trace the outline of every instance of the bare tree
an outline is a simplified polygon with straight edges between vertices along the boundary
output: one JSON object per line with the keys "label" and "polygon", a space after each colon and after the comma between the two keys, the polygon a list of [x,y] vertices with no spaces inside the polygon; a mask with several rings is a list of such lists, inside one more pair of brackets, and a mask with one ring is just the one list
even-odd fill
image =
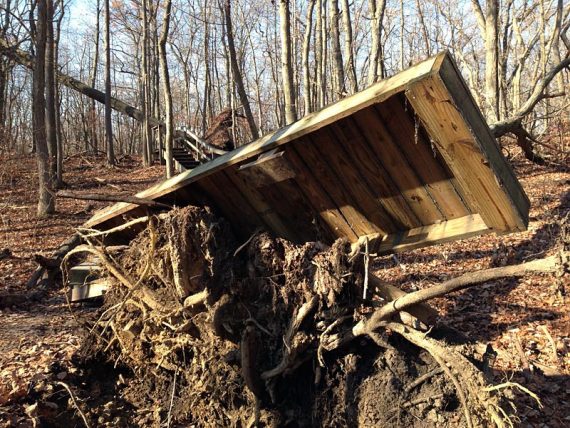
{"label": "bare tree", "polygon": [[105,78],[105,129],[107,152],[107,163],[111,166],[115,165],[115,160],[113,139],[112,118],[111,95],[111,54],[110,31],[110,8],[109,4],[110,0],[105,0]]}
{"label": "bare tree", "polygon": [[149,62],[149,35],[148,24],[149,20],[148,15],[148,0],[143,0],[141,4],[142,14],[142,39],[141,37],[142,51],[141,96],[141,104],[144,117],[142,131],[142,146],[143,164],[148,167],[151,163],[151,127],[148,119],[151,114],[150,109],[151,100],[150,91]]}
{"label": "bare tree", "polygon": [[349,0],[342,0],[342,14],[345,37],[345,49],[344,47],[346,62],[347,74],[351,92],[354,93],[358,92],[358,84],[356,72],[356,68],[353,49],[353,34]]}
{"label": "bare tree", "polygon": [[385,77],[385,72],[382,45],[382,34],[383,24],[386,6],[386,0],[369,0],[369,6],[372,17],[372,39],[369,63],[368,78],[368,85],[372,84],[380,78]]}
{"label": "bare tree", "polygon": [[285,101],[285,112],[286,124],[294,123],[297,119],[295,99],[295,92],[293,78],[291,47],[290,22],[289,0],[280,0],[280,24],[281,46],[281,56],[283,89]]}
{"label": "bare tree", "polygon": [[168,179],[174,175],[173,150],[173,139],[174,131],[172,98],[166,51],[166,45],[169,32],[172,4],[171,0],[166,0],[161,35],[159,41],[159,54],[161,77],[163,91],[163,95],[165,103],[165,145],[166,175]]}
{"label": "bare tree", "polygon": [[239,68],[234,39],[231,15],[231,0],[225,0],[224,5],[224,14],[226,31],[227,43],[229,54],[232,74],[241,103],[244,109],[245,114],[253,139],[257,139],[259,136],[258,129],[255,123],[248,98],[243,81],[241,72]]}
{"label": "bare tree", "polygon": [[330,10],[331,41],[332,49],[332,54],[334,62],[333,73],[335,78],[334,80],[333,91],[335,94],[335,98],[344,96],[345,91],[344,84],[344,68],[342,54],[340,44],[339,15],[338,0],[329,0]]}
{"label": "bare tree", "polygon": [[315,5],[315,0],[310,0],[307,6],[307,11],[305,31],[303,42],[302,54],[303,76],[304,107],[304,113],[307,114],[312,112],[312,97],[310,73],[309,62],[310,43],[311,39],[313,10]]}
{"label": "bare tree", "polygon": [[53,0],[46,0],[47,8],[47,28],[45,58],[45,98],[46,102],[45,111],[45,124],[49,158],[49,162],[50,180],[56,188],[60,185],[57,182],[57,140],[56,117],[56,100],[55,91],[56,87],[55,74],[55,68],[54,29],[53,25],[54,15],[54,5]]}
{"label": "bare tree", "polygon": [[36,145],[36,154],[38,169],[39,189],[38,216],[44,216],[55,212],[55,200],[53,188],[52,177],[50,173],[48,147],[46,134],[45,93],[46,42],[47,36],[48,5],[46,0],[39,0],[37,3],[37,15],[35,49],[36,54],[35,59],[33,84],[34,102],[34,130]]}
{"label": "bare tree", "polygon": [[[94,89],[96,86],[98,69],[99,57],[100,22],[101,7],[99,2],[102,0],[97,0],[96,5],[96,19],[94,37],[94,54],[91,71],[90,84]],[[96,101],[92,99],[90,109],[90,120],[92,125],[91,132],[91,146],[94,154],[98,149],[98,140],[96,108]]]}

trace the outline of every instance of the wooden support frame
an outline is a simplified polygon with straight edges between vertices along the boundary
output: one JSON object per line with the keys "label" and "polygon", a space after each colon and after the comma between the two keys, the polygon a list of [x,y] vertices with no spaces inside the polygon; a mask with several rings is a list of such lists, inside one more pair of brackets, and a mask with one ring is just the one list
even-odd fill
{"label": "wooden support frame", "polygon": [[369,242],[369,251],[380,255],[393,252],[397,253],[411,250],[425,246],[439,244],[456,240],[465,239],[491,232],[491,230],[483,220],[479,214],[474,214],[436,224],[411,229],[407,231],[397,233],[384,236],[376,234],[361,237],[358,242],[353,244],[353,250],[356,250],[367,238]]}
{"label": "wooden support frame", "polygon": [[[524,230],[528,222],[529,201],[495,140],[450,55],[444,52],[438,55],[253,142],[139,193],[136,197],[167,202],[190,200],[194,192],[203,192],[220,211],[233,221],[243,234],[252,234],[255,225],[267,228],[275,234],[298,242],[315,238],[302,232],[315,227],[310,221],[296,227],[300,220],[319,218],[326,229],[327,243],[341,236],[355,243],[367,236],[379,253],[404,251],[491,232],[502,233]],[[86,227],[106,229],[120,216],[140,215],[135,204],[119,203],[98,213],[86,223]],[[292,215],[300,199],[311,212],[304,216]],[[226,184],[236,187],[236,196],[229,193]],[[327,149],[335,149],[336,153],[318,153]],[[242,210],[239,200],[248,202]]]}

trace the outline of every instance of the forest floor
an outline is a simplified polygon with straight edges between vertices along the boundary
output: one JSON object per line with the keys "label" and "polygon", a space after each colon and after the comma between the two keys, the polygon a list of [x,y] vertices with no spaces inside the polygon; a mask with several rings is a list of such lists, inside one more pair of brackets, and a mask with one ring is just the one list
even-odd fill
{"label": "forest floor", "polygon": [[[478,342],[491,344],[497,355],[493,368],[496,382],[515,381],[535,392],[542,401],[542,409],[525,395],[516,396],[520,426],[553,427],[570,426],[570,285],[562,283],[551,275],[529,275],[525,277],[499,280],[433,301],[442,314],[444,321]],[[381,278],[396,285],[403,284],[409,290],[420,289],[466,272],[518,263],[553,254],[560,244],[562,220],[570,214],[570,174],[517,159],[513,162],[518,176],[531,201],[530,223],[527,232],[504,236],[490,235],[375,259],[373,268]],[[68,307],[62,290],[53,290],[45,300],[0,308],[0,426],[31,426],[35,411],[33,397],[27,397],[32,385],[56,374],[59,381],[66,382],[72,358],[80,345],[80,327]],[[24,291],[26,282],[36,266],[33,255],[38,253],[48,256],[99,208],[106,204],[66,199],[57,200],[57,214],[44,219],[36,219],[36,164],[33,156],[0,156],[0,250],[9,249],[12,256],[0,260],[0,296]],[[137,159],[123,158],[116,168],[105,167],[103,158],[76,156],[67,160],[64,178],[68,189],[84,193],[132,194],[149,186],[162,177],[162,167],[141,168]],[[80,311],[87,312],[95,310],[84,305]]]}

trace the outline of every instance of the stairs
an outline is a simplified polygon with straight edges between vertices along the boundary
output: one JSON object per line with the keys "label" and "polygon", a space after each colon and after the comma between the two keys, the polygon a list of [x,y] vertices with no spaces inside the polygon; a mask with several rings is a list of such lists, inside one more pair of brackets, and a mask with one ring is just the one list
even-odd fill
{"label": "stairs", "polygon": [[200,162],[196,160],[193,154],[184,148],[179,147],[175,147],[173,150],[173,158],[175,162],[175,166],[181,171],[183,171],[195,168]]}

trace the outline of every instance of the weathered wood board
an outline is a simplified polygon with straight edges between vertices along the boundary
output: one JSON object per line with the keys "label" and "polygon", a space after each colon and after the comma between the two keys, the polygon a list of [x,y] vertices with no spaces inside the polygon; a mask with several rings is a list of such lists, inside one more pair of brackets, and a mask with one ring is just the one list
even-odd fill
{"label": "weathered wood board", "polygon": [[[268,135],[139,193],[138,197],[179,205],[205,203],[215,208],[233,224],[237,235],[245,239],[259,227],[296,242],[315,240],[330,242],[342,236],[353,242],[367,238],[379,252],[401,251],[490,232],[505,233],[527,229],[529,201],[499,148],[450,55],[444,52]],[[85,226],[106,230],[131,217],[143,215],[148,208],[120,202],[97,213]]]}

